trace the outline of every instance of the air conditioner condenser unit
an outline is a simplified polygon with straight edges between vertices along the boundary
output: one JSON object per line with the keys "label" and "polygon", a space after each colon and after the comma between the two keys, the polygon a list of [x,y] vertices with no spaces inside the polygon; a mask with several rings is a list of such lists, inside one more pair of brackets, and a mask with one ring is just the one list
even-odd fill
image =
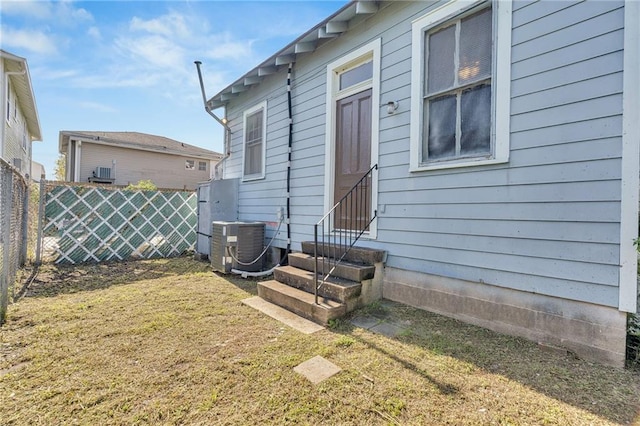
{"label": "air conditioner condenser unit", "polygon": [[264,262],[263,252],[265,236],[265,222],[233,222],[213,221],[211,229],[211,248],[209,257],[214,271],[225,273],[230,273],[232,269],[250,272],[257,272],[262,270]]}

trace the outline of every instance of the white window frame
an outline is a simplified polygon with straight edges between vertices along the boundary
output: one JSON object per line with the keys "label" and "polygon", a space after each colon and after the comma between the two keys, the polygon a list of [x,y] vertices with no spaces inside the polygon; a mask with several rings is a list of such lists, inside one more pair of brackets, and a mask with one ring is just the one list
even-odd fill
{"label": "white window frame", "polygon": [[[266,156],[267,114],[267,101],[265,100],[243,112],[243,125],[242,148],[243,153],[242,158],[242,181],[248,181],[264,179],[266,174]],[[245,170],[246,158],[246,138],[247,118],[262,109],[263,111],[262,135],[261,154],[262,162],[261,172],[247,175]]]}
{"label": "white window frame", "polygon": [[11,113],[11,102],[12,98],[11,93],[11,85],[7,78],[6,89],[6,106],[7,110],[6,111],[5,118],[6,122],[10,125]]}
{"label": "white window frame", "polygon": [[[378,38],[327,65],[326,96],[325,150],[324,212],[329,211],[333,206],[334,195],[335,165],[334,159],[335,151],[336,101],[349,96],[371,88],[372,94],[371,161],[371,165],[378,163],[379,147],[379,126],[381,67],[381,39]],[[342,73],[370,60],[373,60],[373,73],[372,78],[356,84],[343,90],[339,90],[339,78]],[[378,174],[375,169],[372,177],[371,200],[372,209],[378,209]],[[377,239],[377,218],[369,225],[369,232],[363,234],[362,239]]]}
{"label": "white window frame", "polygon": [[28,128],[26,120],[25,120],[23,124],[23,135],[22,148],[26,155],[28,148],[28,142],[27,137],[28,139]]}
{"label": "white window frame", "polygon": [[[198,163],[198,171],[207,171],[207,162],[205,161],[199,160]],[[201,167],[204,166],[204,168]]]}
{"label": "white window frame", "polygon": [[190,171],[194,171],[195,169],[195,160],[191,159],[186,159],[185,162],[185,170]]}
{"label": "white window frame", "polygon": [[491,84],[492,88],[492,152],[489,158],[485,155],[475,158],[457,158],[449,160],[433,162],[422,162],[424,114],[423,109],[425,58],[425,34],[432,29],[449,21],[458,20],[463,13],[480,10],[490,4],[485,0],[474,1],[452,1],[429,12],[412,23],[411,115],[410,130],[410,172],[414,172],[472,166],[506,163],[509,159],[509,147],[511,60],[511,26],[512,6],[511,1],[497,1],[491,2],[493,21],[494,42]]}

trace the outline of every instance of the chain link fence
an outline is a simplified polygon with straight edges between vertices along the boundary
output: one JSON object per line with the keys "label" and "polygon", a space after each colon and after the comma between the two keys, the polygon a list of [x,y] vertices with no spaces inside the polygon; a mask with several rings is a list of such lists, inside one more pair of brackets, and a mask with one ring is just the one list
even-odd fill
{"label": "chain link fence", "polygon": [[29,222],[29,211],[30,189],[29,184],[21,174],[11,165],[0,159],[0,324],[4,323],[8,304],[13,297],[17,274],[20,267],[24,266],[27,260],[30,231]]}

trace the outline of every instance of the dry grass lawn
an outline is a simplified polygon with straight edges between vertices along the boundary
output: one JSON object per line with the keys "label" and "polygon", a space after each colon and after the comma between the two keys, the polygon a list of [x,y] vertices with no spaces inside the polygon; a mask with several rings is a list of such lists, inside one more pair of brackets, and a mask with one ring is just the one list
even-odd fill
{"label": "dry grass lawn", "polygon": [[[639,424],[640,375],[636,372],[599,366],[566,355],[540,350],[535,343],[498,334],[426,312],[391,303],[377,304],[364,310],[406,327],[407,331],[392,339],[339,321],[334,327],[311,335],[302,334],[241,303],[242,299],[255,295],[255,282],[214,275],[206,264],[183,258],[67,268],[44,266],[25,297],[10,307],[7,322],[0,332],[0,423],[11,425],[79,424],[84,425],[129,424],[223,424],[432,425],[449,424],[578,425]],[[295,366],[319,354],[344,369],[341,373],[315,386],[292,370]]]}

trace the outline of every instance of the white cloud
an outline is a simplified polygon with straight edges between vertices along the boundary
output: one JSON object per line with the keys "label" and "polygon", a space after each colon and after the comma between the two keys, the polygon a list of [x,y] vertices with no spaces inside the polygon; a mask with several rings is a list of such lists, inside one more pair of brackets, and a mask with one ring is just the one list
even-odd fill
{"label": "white cloud", "polygon": [[152,34],[156,34],[174,38],[174,37],[183,39],[191,36],[190,24],[187,22],[189,17],[175,12],[171,12],[167,14],[151,20],[143,20],[137,17],[132,18],[129,25],[131,31],[144,31]]}
{"label": "white cloud", "polygon": [[55,3],[56,6],[54,10],[57,19],[64,20],[65,23],[71,23],[76,24],[79,22],[92,22],[94,18],[86,9],[82,8],[78,8],[74,7],[73,2],[68,0],[64,0]]}
{"label": "white cloud", "polygon": [[48,80],[50,81],[55,80],[59,80],[72,78],[78,75],[79,73],[77,69],[69,70],[60,69],[38,68],[33,68],[32,71],[32,75],[34,75],[34,79],[36,77],[41,80]]}
{"label": "white cloud", "polygon": [[88,11],[83,8],[78,8],[74,6],[74,2],[70,0],[54,1],[30,0],[13,0],[2,2],[2,13],[8,15],[25,17],[43,21],[48,20],[53,25],[63,25],[76,24],[82,21],[93,21],[93,17]]}
{"label": "white cloud", "polygon": [[104,113],[113,113],[118,112],[118,110],[108,105],[94,102],[86,101],[82,101],[78,103],[79,107],[96,111]]}
{"label": "white cloud", "polygon": [[53,3],[45,1],[31,0],[18,0],[14,1],[3,1],[1,9],[3,14],[18,16],[24,16],[43,20],[48,19],[53,15]]}
{"label": "white cloud", "polygon": [[136,69],[122,69],[116,70],[112,69],[102,74],[86,74],[73,79],[70,83],[71,87],[86,89],[123,88],[149,88],[159,86],[161,81],[156,74],[149,74]]}
{"label": "white cloud", "polygon": [[25,49],[33,53],[48,55],[55,55],[58,50],[54,41],[50,36],[40,31],[18,30],[4,26],[0,27],[0,35],[4,46],[16,49]]}
{"label": "white cloud", "polygon": [[246,60],[254,57],[254,53],[252,49],[253,40],[234,40],[232,36],[228,33],[210,37],[207,44],[207,49],[202,52],[207,58],[222,60],[226,59],[241,60]]}
{"label": "white cloud", "polygon": [[155,35],[136,38],[123,38],[116,40],[116,45],[121,51],[125,55],[133,61],[137,62],[142,68],[150,68],[159,70],[171,70],[179,67],[185,61],[183,48],[177,44],[166,38]]}
{"label": "white cloud", "polygon": [[100,29],[94,25],[87,30],[87,34],[91,37],[96,40],[100,40],[102,39],[102,35]]}

